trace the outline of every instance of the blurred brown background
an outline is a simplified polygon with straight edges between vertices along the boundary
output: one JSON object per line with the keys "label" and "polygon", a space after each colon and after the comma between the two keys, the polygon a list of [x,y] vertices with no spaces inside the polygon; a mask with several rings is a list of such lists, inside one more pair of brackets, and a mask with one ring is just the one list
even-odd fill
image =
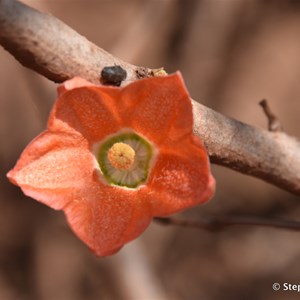
{"label": "blurred brown background", "polygon": [[[262,299],[267,300],[300,299],[300,293],[294,292],[272,291],[273,282],[300,284],[300,233],[296,232],[245,226],[234,227],[215,233],[195,229],[166,227],[154,223],[139,239],[127,246],[115,256],[103,259],[96,258],[73,234],[67,226],[63,214],[52,210],[23,195],[19,189],[8,182],[5,175],[14,164],[26,144],[45,128],[48,113],[56,96],[55,84],[23,67],[8,53],[0,47],[0,167],[0,300],[25,300],[29,299],[54,300],[124,300],[177,300]],[[300,137],[299,115],[300,108],[300,2],[288,0],[124,0],[85,0],[25,0],[27,4],[56,16],[95,43],[117,56],[134,64],[152,67],[165,67],[168,72],[181,70],[192,97],[204,104],[222,113],[256,126],[266,128],[267,121],[257,103],[263,98],[267,98],[273,110],[279,117],[286,131],[292,135]],[[213,173],[217,181],[217,194],[208,204],[190,210],[177,217],[195,220],[200,216],[227,215],[245,215],[265,217],[280,217],[293,220],[300,220],[300,199],[259,180],[213,165]]]}

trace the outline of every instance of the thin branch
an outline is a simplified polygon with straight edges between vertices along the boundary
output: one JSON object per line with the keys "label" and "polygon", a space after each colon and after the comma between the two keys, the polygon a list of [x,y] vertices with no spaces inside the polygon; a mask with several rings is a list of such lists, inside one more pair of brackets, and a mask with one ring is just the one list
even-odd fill
{"label": "thin branch", "polygon": [[209,217],[198,219],[194,221],[188,220],[181,220],[174,218],[155,218],[154,220],[160,224],[165,225],[173,225],[183,227],[196,228],[205,230],[210,231],[219,231],[231,226],[238,226],[242,225],[251,226],[259,226],[275,228],[283,229],[288,230],[300,231],[300,222],[294,221],[275,219],[268,219],[256,217],[242,217],[224,216],[219,217]]}
{"label": "thin branch", "polygon": [[263,109],[266,116],[267,116],[268,120],[268,129],[273,132],[280,131],[283,129],[279,120],[273,113],[267,101],[267,100],[264,99],[259,102],[259,103]]}
{"label": "thin branch", "polygon": [[51,80],[55,82],[61,82],[76,76],[80,76],[95,83],[99,84],[100,73],[104,66],[115,65],[119,65],[127,70],[128,80],[136,80],[136,73],[137,67],[129,64],[115,57],[92,43],[62,22],[51,15],[40,12],[26,5],[14,0],[0,0],[0,44],[14,56],[24,66],[34,70]]}
{"label": "thin branch", "polygon": [[202,138],[207,148],[212,163],[218,164],[232,169],[264,180],[279,187],[295,194],[300,195],[300,145],[299,141],[283,132],[271,132],[245,124],[222,115],[206,107],[195,102],[192,102],[194,115],[194,130],[195,134]]}
{"label": "thin branch", "polygon": [[[100,73],[104,66],[121,65],[127,72],[127,78],[123,84],[136,80],[141,77],[153,74],[152,70],[147,68],[134,66],[114,57],[94,44],[54,17],[37,11],[17,1],[7,0],[0,0],[0,44],[24,65],[38,72],[53,81],[59,82],[76,76],[80,76],[98,85]],[[201,138],[204,142],[212,162],[235,170],[245,174],[255,176],[295,194],[300,195],[300,142],[282,132],[270,132],[250,126],[222,115],[192,100],[194,119],[194,133]]]}

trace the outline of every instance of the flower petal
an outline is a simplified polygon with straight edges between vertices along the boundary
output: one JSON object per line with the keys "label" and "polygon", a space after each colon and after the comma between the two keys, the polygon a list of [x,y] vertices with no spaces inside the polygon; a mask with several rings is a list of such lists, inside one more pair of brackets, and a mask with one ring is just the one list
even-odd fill
{"label": "flower petal", "polygon": [[192,113],[192,108],[188,93],[186,89],[182,78],[179,72],[173,75],[162,77],[157,77],[149,78],[134,82],[124,88],[121,104],[119,109],[123,119],[123,124],[146,136],[150,140],[158,145],[169,140],[176,141],[187,135],[192,133],[193,118]]}
{"label": "flower petal", "polygon": [[152,203],[154,216],[164,216],[175,213],[207,201],[214,194],[215,182],[210,173],[208,157],[204,148],[200,142],[195,143],[189,139],[188,141],[182,142],[173,150],[163,149],[158,156],[157,160],[152,171],[149,181],[149,188],[153,193],[153,198]]}
{"label": "flower petal", "polygon": [[135,238],[143,232],[149,224],[152,216],[150,204],[148,201],[145,201],[145,196],[142,191],[134,190],[129,190],[108,186],[101,188],[96,184],[90,186],[65,208],[65,213],[69,223],[74,232],[87,244],[96,255],[101,256],[112,255],[117,251],[126,243]]}
{"label": "flower petal", "polygon": [[83,87],[88,86],[95,86],[90,82],[80,77],[75,77],[71,79],[64,82],[60,85],[58,86],[57,91],[59,96],[66,92],[75,88]]}
{"label": "flower petal", "polygon": [[15,167],[7,175],[11,182],[21,187],[25,194],[55,209],[61,209],[71,200],[75,191],[82,188],[85,184],[85,178],[92,176],[94,169],[94,164],[93,157],[88,149],[88,144],[82,137],[59,133],[44,132],[32,141],[23,152]]}
{"label": "flower petal", "polygon": [[63,89],[71,88],[78,84],[77,79],[68,80],[68,85],[63,86],[60,96],[55,104],[50,116],[48,124],[49,131],[61,131],[74,134],[79,133],[92,143],[97,142],[108,135],[120,130],[120,120],[118,113],[117,105],[115,103],[119,96],[120,90],[111,88],[97,87],[93,85],[76,88],[66,91]]}

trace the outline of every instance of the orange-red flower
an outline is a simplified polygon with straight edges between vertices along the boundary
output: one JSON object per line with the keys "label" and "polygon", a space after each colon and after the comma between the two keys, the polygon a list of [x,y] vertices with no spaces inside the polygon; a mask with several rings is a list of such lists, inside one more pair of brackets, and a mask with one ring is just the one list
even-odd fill
{"label": "orange-red flower", "polygon": [[47,129],[31,142],[22,154],[14,169],[7,174],[11,182],[21,187],[25,194],[55,209],[63,210],[73,231],[99,256],[111,255],[121,248],[124,244],[135,238],[145,230],[154,216],[166,216],[207,201],[212,195],[214,190],[214,180],[210,173],[209,161],[202,142],[192,134],[193,123],[192,107],[180,73],[173,75],[139,80],[123,88],[96,86],[80,78],[74,78],[66,82],[58,88],[59,96],[50,115]]}

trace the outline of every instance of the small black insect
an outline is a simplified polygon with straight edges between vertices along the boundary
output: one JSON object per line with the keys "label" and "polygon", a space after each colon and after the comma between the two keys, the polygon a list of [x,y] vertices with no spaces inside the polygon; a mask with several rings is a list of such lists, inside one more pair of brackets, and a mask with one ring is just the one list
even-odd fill
{"label": "small black insect", "polygon": [[121,66],[115,65],[116,66],[112,66],[104,67],[101,72],[101,79],[100,79],[103,84],[116,86],[120,86],[121,82],[125,80],[127,76],[127,72]]}

